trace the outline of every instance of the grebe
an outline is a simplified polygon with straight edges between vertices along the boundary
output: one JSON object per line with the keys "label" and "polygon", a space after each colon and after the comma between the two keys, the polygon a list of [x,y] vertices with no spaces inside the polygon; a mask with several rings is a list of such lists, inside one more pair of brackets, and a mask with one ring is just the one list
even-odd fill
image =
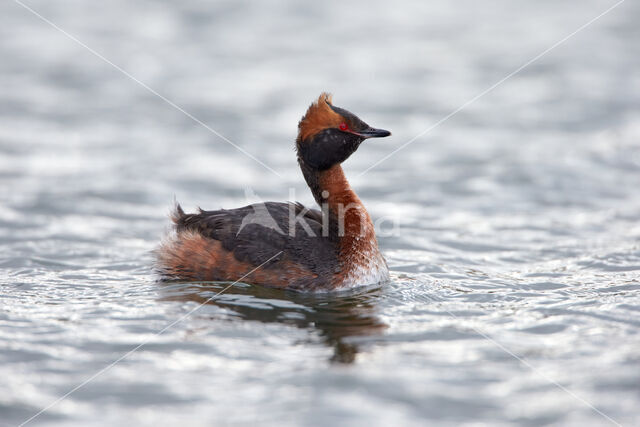
{"label": "grebe", "polygon": [[176,231],[157,250],[157,269],[164,278],[194,281],[240,281],[253,284],[303,291],[330,291],[383,283],[389,280],[388,266],[379,250],[372,221],[362,202],[351,188],[340,165],[368,138],[390,136],[390,131],[373,128],[347,110],[333,106],[331,95],[323,93],[309,108],[299,123],[296,144],[298,163],[316,201],[323,210],[308,209],[298,203],[267,202],[229,210],[205,211],[200,209],[199,213],[186,214],[178,204],[172,216]]}

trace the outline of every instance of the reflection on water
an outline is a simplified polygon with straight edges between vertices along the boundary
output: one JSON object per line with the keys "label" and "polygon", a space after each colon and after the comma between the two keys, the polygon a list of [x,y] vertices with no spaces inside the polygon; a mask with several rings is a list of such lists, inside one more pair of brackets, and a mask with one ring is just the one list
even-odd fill
{"label": "reflection on water", "polygon": [[383,291],[379,288],[341,295],[327,294],[309,295],[295,292],[237,283],[230,287],[228,283],[218,282],[195,282],[189,283],[161,282],[162,301],[191,301],[201,304],[209,304],[230,310],[236,316],[246,321],[275,322],[312,330],[318,332],[326,345],[335,349],[330,361],[338,363],[354,363],[360,348],[351,338],[381,334],[387,327],[376,315],[376,303]]}

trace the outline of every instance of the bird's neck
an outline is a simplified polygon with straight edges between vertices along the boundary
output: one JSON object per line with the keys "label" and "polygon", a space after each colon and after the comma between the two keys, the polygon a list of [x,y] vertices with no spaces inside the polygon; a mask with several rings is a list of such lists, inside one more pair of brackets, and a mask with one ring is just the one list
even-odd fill
{"label": "bird's neck", "polygon": [[317,203],[321,206],[324,220],[324,226],[329,228],[326,232],[329,238],[340,242],[340,247],[348,251],[359,242],[373,242],[377,248],[373,223],[367,211],[359,198],[350,186],[341,166],[336,165],[326,170],[321,171],[308,167],[301,162],[301,168],[306,181],[310,188]]}

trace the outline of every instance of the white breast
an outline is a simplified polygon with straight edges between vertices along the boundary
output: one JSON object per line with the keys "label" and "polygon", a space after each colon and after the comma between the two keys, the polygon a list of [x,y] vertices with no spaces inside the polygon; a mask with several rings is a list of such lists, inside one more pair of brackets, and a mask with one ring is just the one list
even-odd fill
{"label": "white breast", "polygon": [[367,251],[363,251],[357,254],[350,259],[348,265],[348,270],[345,276],[345,279],[340,289],[345,289],[378,284],[388,282],[390,278],[388,268],[386,262],[379,251],[376,244],[376,248],[371,248]]}

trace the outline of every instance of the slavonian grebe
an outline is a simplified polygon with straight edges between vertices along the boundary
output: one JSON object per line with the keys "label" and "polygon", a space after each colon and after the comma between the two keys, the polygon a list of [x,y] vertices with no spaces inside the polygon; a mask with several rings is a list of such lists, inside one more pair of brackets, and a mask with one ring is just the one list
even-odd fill
{"label": "slavonian grebe", "polygon": [[390,131],[372,128],[349,111],[333,106],[331,96],[324,92],[309,108],[299,123],[296,144],[298,161],[305,179],[322,211],[308,209],[298,203],[268,202],[230,210],[204,211],[186,215],[178,204],[172,216],[176,232],[161,245],[157,252],[157,267],[162,276],[169,279],[213,281],[236,281],[302,291],[329,291],[383,283],[390,278],[385,260],[379,251],[372,221],[364,206],[349,184],[340,165],[368,138],[390,136]]}

